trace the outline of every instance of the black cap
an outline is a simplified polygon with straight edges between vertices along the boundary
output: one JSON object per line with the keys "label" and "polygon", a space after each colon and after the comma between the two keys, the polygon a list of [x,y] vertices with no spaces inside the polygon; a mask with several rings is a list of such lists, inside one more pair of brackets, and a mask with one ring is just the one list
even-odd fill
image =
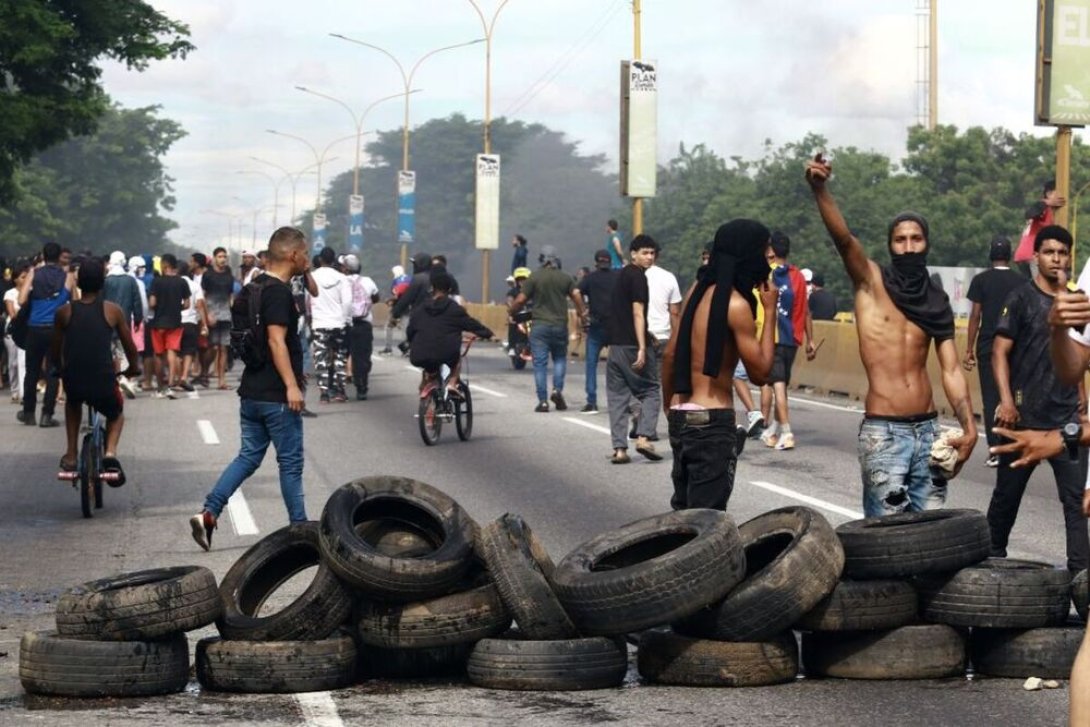
{"label": "black cap", "polygon": [[594,260],[596,263],[601,262],[609,263],[612,260],[608,251],[604,249],[600,249],[594,252]]}
{"label": "black cap", "polygon": [[824,278],[822,274],[818,272],[813,272],[811,280],[811,284],[818,287],[824,287],[825,283]]}
{"label": "black cap", "polygon": [[1005,237],[995,237],[990,244],[989,261],[1003,260],[1008,261],[1011,259],[1011,242]]}

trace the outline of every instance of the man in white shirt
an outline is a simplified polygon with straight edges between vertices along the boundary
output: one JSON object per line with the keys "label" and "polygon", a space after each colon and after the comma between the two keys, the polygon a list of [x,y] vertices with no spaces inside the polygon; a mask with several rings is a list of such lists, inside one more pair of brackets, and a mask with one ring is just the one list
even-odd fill
{"label": "man in white shirt", "polygon": [[348,346],[347,331],[352,321],[352,291],[348,279],[334,267],[337,258],[333,248],[327,247],[318,255],[321,265],[311,273],[318,290],[317,295],[311,293],[308,297],[311,319],[314,367],[320,392],[320,403],[347,401],[345,389]]}
{"label": "man in white shirt", "polygon": [[[647,325],[653,339],[650,343],[660,355],[670,338],[672,330],[677,327],[680,319],[682,296],[676,276],[667,270],[656,265],[661,250],[656,242],[655,253],[655,261],[645,272],[649,294],[647,314]],[[638,400],[632,399],[633,420],[630,429],[630,439],[635,438],[640,406]],[[658,438],[656,433],[650,440],[655,442]]]}
{"label": "man in white shirt", "polygon": [[350,351],[353,383],[356,389],[356,400],[367,400],[368,383],[373,349],[373,317],[372,306],[380,301],[379,288],[371,278],[360,274],[360,261],[356,255],[348,254],[343,257],[343,264],[352,294],[351,325],[348,332],[348,346]]}

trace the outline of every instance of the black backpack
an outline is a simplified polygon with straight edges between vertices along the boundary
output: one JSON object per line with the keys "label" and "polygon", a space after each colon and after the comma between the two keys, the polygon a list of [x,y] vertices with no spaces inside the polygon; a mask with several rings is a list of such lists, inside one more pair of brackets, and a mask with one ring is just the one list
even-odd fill
{"label": "black backpack", "polygon": [[260,368],[270,360],[267,341],[266,327],[261,315],[261,301],[263,288],[272,282],[270,276],[261,276],[243,287],[239,294],[235,296],[231,306],[232,327],[230,333],[230,348],[234,357],[240,360],[249,368]]}

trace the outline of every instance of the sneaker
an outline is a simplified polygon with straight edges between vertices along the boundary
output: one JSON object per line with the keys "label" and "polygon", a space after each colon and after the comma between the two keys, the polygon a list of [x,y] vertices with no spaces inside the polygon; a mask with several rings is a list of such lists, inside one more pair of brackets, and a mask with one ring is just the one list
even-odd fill
{"label": "sneaker", "polygon": [[598,408],[595,404],[587,403],[580,411],[580,413],[587,414],[598,414]]}
{"label": "sneaker", "polygon": [[766,447],[773,448],[777,446],[779,437],[778,435],[766,429],[760,436],[760,440]]}
{"label": "sneaker", "polygon": [[326,404],[330,402],[330,397],[327,393],[323,393],[320,395],[319,402],[322,404]]}
{"label": "sneaker", "polygon": [[196,391],[194,387],[190,382],[183,381],[176,387],[186,392],[191,392]]}
{"label": "sneaker", "polygon": [[156,389],[152,394],[152,398],[157,399],[163,399],[167,397],[164,391],[160,389]]}
{"label": "sneaker", "polygon": [[760,411],[750,411],[747,415],[747,424],[745,428],[746,436],[751,436],[757,430],[765,428],[765,421]]}
{"label": "sneaker", "polygon": [[60,423],[51,415],[43,414],[40,419],[39,423],[39,427],[44,428],[52,428],[60,426]]}
{"label": "sneaker", "polygon": [[307,409],[308,408],[303,408],[300,413],[301,416],[307,418],[316,418],[317,414],[311,410]]}
{"label": "sneaker", "polygon": [[363,401],[367,400],[368,396],[366,391],[357,390],[356,397],[356,401]]}
{"label": "sneaker", "polygon": [[661,454],[657,452],[654,446],[647,437],[641,437],[637,439],[636,451],[651,461],[661,461],[663,458]]}
{"label": "sneaker", "polygon": [[561,391],[553,389],[550,399],[554,403],[556,410],[563,411],[567,409],[567,405],[565,400]]}
{"label": "sneaker", "polygon": [[991,468],[997,468],[999,465],[999,459],[998,455],[990,455],[985,462],[985,466]]}
{"label": "sneaker", "polygon": [[24,410],[19,410],[16,415],[18,421],[23,424],[29,426],[35,426],[37,423],[33,412],[28,413]]}
{"label": "sneaker", "polygon": [[774,447],[777,450],[785,450],[794,449],[795,445],[795,441],[792,433],[786,433],[780,436]]}
{"label": "sneaker", "polygon": [[177,395],[171,387],[166,387],[163,391],[165,398],[173,400],[177,399]]}
{"label": "sneaker", "polygon": [[189,520],[192,532],[193,539],[206,551],[210,550],[212,539],[212,533],[217,527],[216,517],[207,511],[203,511],[192,516]]}
{"label": "sneaker", "polygon": [[136,398],[136,389],[132,381],[128,378],[123,376],[118,378],[118,384],[125,397],[130,400]]}
{"label": "sneaker", "polygon": [[627,464],[631,462],[631,458],[624,449],[619,451],[615,451],[609,458],[612,464]]}
{"label": "sneaker", "polygon": [[535,407],[534,411],[537,413],[546,413],[550,411],[549,403],[546,401],[542,401]]}

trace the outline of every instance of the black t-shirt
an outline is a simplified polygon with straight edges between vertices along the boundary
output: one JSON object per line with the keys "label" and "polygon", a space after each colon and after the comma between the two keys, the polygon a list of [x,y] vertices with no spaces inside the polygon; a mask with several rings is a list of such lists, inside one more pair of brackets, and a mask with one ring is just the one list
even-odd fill
{"label": "black t-shirt", "polygon": [[1012,340],[1014,344],[1009,356],[1011,392],[1020,415],[1019,428],[1047,430],[1059,428],[1069,422],[1078,421],[1078,387],[1063,384],[1057,380],[1050,356],[1050,328],[1047,318],[1053,299],[1034,283],[1019,286],[1009,293],[1003,305],[995,334]]}
{"label": "black t-shirt", "polygon": [[638,346],[632,309],[632,303],[637,302],[644,303],[645,343],[650,344],[651,339],[646,327],[647,321],[647,309],[649,298],[649,289],[644,269],[634,264],[630,264],[619,270],[611,299],[611,309],[608,324],[610,328],[608,342],[615,345]]}
{"label": "black t-shirt", "polygon": [[612,295],[619,273],[609,269],[604,270],[598,269],[586,275],[578,282],[577,287],[580,292],[588,302],[590,319],[593,324],[607,325],[611,315]]}
{"label": "black t-shirt", "polygon": [[160,275],[153,280],[149,296],[154,296],[156,300],[152,328],[169,329],[182,328],[182,301],[189,298],[191,294],[188,282],[182,277],[175,275]]}
{"label": "black t-shirt", "polygon": [[229,322],[229,305],[230,297],[233,291],[234,279],[229,268],[225,268],[222,272],[218,272],[213,268],[209,267],[203,274],[201,280],[201,287],[204,292],[206,305],[217,319]]}
{"label": "black t-shirt", "polygon": [[[301,382],[303,377],[303,353],[298,331],[299,315],[295,306],[291,287],[274,276],[263,274],[252,280],[264,285],[261,294],[261,314],[266,324],[286,326],[285,338],[292,368],[297,380]],[[248,366],[244,369],[238,392],[240,397],[253,400],[286,403],[286,387],[270,356],[260,367],[252,368]]]}
{"label": "black t-shirt", "polygon": [[809,305],[812,319],[817,320],[834,320],[837,313],[837,305],[835,297],[832,293],[824,289],[812,291],[809,297]]}
{"label": "black t-shirt", "polygon": [[1025,284],[1029,280],[1022,275],[1009,269],[992,268],[976,275],[971,280],[967,295],[968,300],[981,305],[981,321],[976,346],[977,352],[990,354],[994,337],[1004,302],[1011,291]]}

